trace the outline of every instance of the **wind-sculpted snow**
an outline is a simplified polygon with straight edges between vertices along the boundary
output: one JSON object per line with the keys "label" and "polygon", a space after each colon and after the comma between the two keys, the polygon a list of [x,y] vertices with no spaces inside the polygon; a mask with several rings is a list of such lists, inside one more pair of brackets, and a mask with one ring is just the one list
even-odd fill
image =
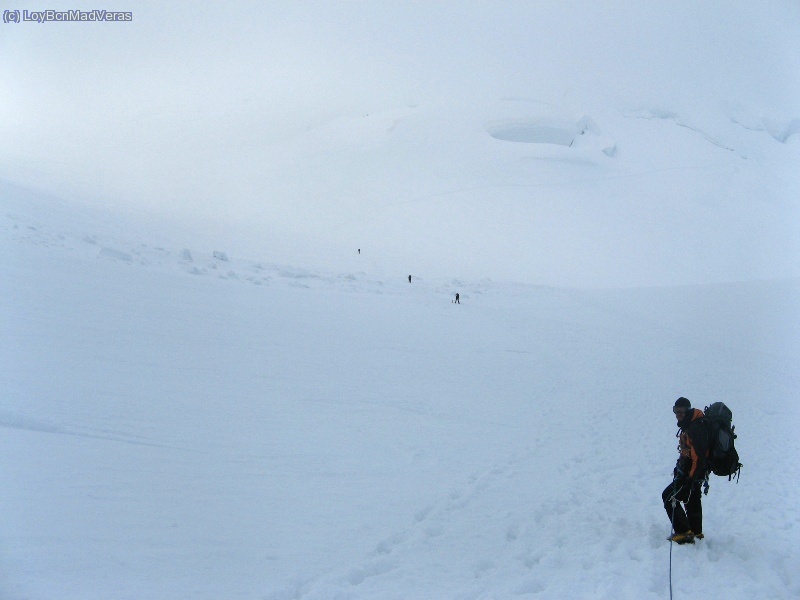
{"label": "wind-sculpted snow", "polygon": [[758,131],[767,133],[780,143],[785,144],[794,139],[800,132],[800,119],[796,118],[787,122],[783,121],[768,120],[762,119],[753,124],[752,119],[741,120],[737,117],[732,117],[731,121],[751,131]]}
{"label": "wind-sculpted snow", "polygon": [[[139,242],[87,233],[75,235],[58,233],[55,226],[29,225],[20,225],[14,217],[6,217],[4,227],[6,234],[14,241],[42,248],[60,248],[73,255],[92,258],[102,263],[122,263],[146,269],[176,272],[202,277],[233,280],[254,285],[287,285],[295,287],[309,287],[354,284],[365,274],[353,273],[335,274],[315,272],[310,269],[271,264],[259,261],[229,256],[226,252],[219,250],[168,249]],[[363,282],[367,287],[380,288],[381,281]]]}
{"label": "wind-sculpted snow", "polygon": [[725,150],[733,151],[734,149],[727,146],[721,142],[715,139],[709,134],[705,132],[700,128],[691,124],[674,112],[663,109],[653,109],[649,110],[639,111],[627,115],[628,118],[657,119],[672,121],[677,125],[688,129],[698,134],[714,145]]}
{"label": "wind-sculpted snow", "polygon": [[800,119],[794,119],[784,125],[780,125],[776,128],[773,128],[770,132],[776,140],[782,143],[786,143],[793,139],[800,134]]}
{"label": "wind-sculpted snow", "polygon": [[451,278],[440,279],[402,272],[390,277],[377,260],[353,253],[351,270],[337,273],[307,265],[272,264],[269,257],[241,257],[224,246],[201,248],[125,235],[79,219],[55,221],[20,210],[0,216],[0,275],[4,283],[3,351],[0,355],[0,477],[4,481],[0,589],[3,599],[216,598],[280,600],[478,598],[669,598],[669,525],[659,499],[676,458],[672,401],[684,394],[701,406],[722,399],[733,409],[744,470],[738,485],[716,477],[704,502],[706,539],[692,547],[672,548],[674,597],[786,599],[800,595],[797,571],[800,525],[797,454],[800,281],[790,280],[702,286],[592,291]]}
{"label": "wind-sculpted snow", "polygon": [[[522,120],[518,119],[492,122],[488,127],[488,133],[494,138],[505,141],[533,144],[550,144],[571,147],[584,136],[591,138],[589,143],[601,150],[607,157],[612,158],[616,155],[616,143],[607,136],[603,135],[596,123],[589,116],[585,116],[574,122],[549,118],[530,119]],[[565,163],[571,161],[585,164],[586,161],[575,156],[570,159],[564,158]]]}
{"label": "wind-sculpted snow", "polygon": [[566,124],[526,122],[518,122],[516,123],[507,123],[493,126],[489,129],[491,136],[501,140],[516,142],[530,143],[553,144],[567,146],[572,145],[578,133],[574,125]]}
{"label": "wind-sculpted snow", "polygon": [[14,429],[40,433],[70,436],[140,445],[153,445],[161,447],[167,447],[144,439],[139,439],[116,432],[102,429],[86,430],[81,427],[55,423],[45,420],[31,417],[23,413],[17,414],[0,410],[0,428]]}

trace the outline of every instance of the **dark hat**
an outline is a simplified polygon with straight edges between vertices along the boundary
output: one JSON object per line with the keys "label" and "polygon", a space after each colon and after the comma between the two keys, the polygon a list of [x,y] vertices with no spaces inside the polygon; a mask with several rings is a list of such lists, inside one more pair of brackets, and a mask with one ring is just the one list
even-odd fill
{"label": "dark hat", "polygon": [[688,399],[684,397],[680,397],[675,401],[674,408],[682,408],[687,409],[691,408],[691,403]]}

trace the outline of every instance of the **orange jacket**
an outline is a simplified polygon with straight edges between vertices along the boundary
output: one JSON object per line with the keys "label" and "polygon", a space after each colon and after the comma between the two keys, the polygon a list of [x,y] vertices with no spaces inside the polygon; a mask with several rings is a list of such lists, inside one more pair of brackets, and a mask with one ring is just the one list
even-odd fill
{"label": "orange jacket", "polygon": [[689,479],[698,480],[704,478],[707,470],[708,440],[708,429],[703,421],[704,413],[696,408],[679,423],[680,430],[679,435],[680,467]]}

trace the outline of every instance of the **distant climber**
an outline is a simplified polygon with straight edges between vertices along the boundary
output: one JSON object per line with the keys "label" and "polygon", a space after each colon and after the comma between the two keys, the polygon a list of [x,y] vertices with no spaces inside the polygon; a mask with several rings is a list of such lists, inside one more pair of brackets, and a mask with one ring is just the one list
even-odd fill
{"label": "distant climber", "polygon": [[455,299],[454,303],[460,304],[460,297],[459,293],[456,293],[455,295]]}
{"label": "distant climber", "polygon": [[412,277],[410,274],[408,277],[408,282],[411,283],[412,281]]}

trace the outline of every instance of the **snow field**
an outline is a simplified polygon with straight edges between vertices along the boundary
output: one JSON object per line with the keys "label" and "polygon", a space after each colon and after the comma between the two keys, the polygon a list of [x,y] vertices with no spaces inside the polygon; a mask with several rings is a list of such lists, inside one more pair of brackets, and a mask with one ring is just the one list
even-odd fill
{"label": "snow field", "polygon": [[[651,289],[585,291],[499,283],[378,278],[368,270],[330,274],[190,250],[154,246],[76,230],[66,233],[21,218],[4,220],[3,273],[10,310],[4,312],[3,446],[2,589],[7,598],[443,598],[668,598],[669,525],[659,502],[676,457],[671,403],[682,394],[702,405],[722,398],[733,408],[744,469],[739,485],[715,477],[705,504],[706,541],[673,550],[675,598],[702,591],[710,598],[791,598],[800,590],[796,573],[798,540],[796,429],[798,282],[790,281]],[[762,440],[778,438],[787,449],[779,454]]]}

